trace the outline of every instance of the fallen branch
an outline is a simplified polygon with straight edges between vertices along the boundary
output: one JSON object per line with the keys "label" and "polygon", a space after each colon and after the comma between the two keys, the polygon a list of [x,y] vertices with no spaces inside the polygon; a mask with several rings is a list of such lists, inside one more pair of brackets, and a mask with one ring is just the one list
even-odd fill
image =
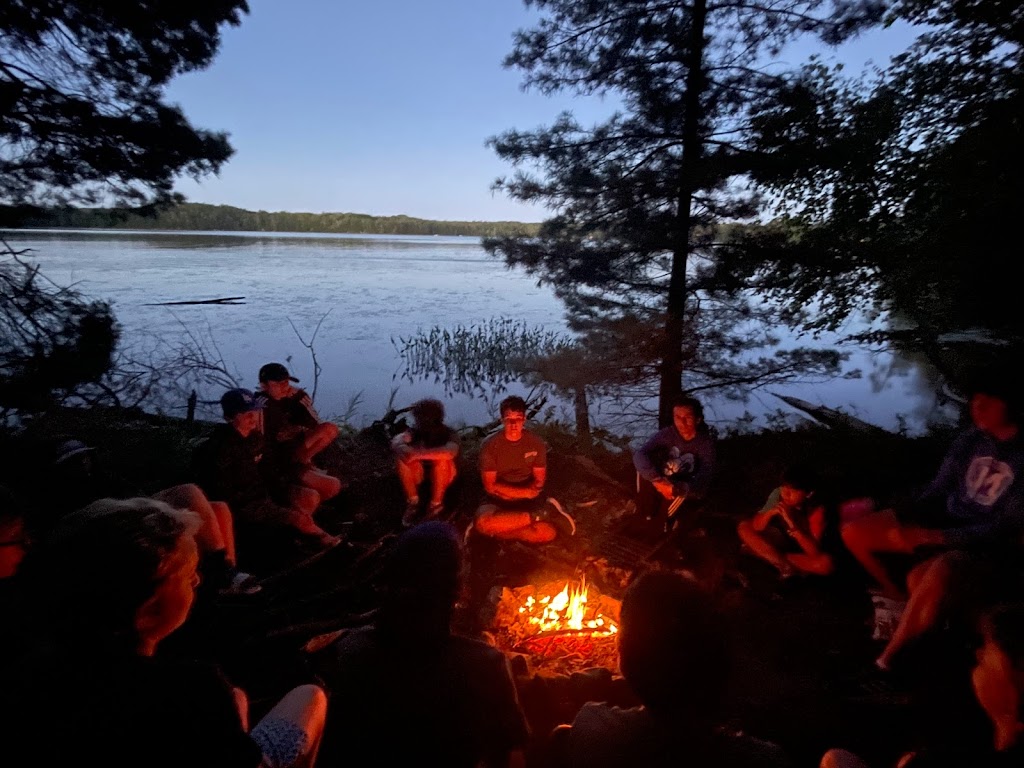
{"label": "fallen branch", "polygon": [[245,296],[238,296],[236,297],[225,297],[213,299],[163,302],[142,304],[144,306],[165,306],[188,305],[233,305],[244,304]]}

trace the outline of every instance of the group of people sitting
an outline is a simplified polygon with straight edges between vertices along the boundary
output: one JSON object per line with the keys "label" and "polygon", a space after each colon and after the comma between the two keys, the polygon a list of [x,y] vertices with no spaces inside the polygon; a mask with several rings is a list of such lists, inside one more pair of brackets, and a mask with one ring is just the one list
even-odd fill
{"label": "group of people sitting", "polygon": [[[0,599],[5,620],[0,656],[3,754],[14,764],[70,764],[89,754],[107,765],[292,766],[341,765],[367,753],[374,764],[521,765],[532,736],[506,656],[484,640],[458,636],[454,626],[464,591],[466,535],[443,518],[448,490],[458,474],[459,435],[444,424],[443,404],[426,399],[413,406],[413,424],[390,443],[406,501],[405,526],[382,571],[380,604],[369,626],[347,631],[316,657],[316,675],[254,714],[245,691],[230,682],[217,664],[159,652],[165,641],[187,621],[202,582],[215,577],[218,590],[258,590],[250,575],[238,572],[233,531],[235,520],[288,528],[300,540],[322,549],[335,540],[314,521],[319,505],[341,491],[341,481],[318,468],[313,459],[337,437],[337,427],[321,421],[285,366],[273,362],[261,368],[259,392],[231,389],[220,399],[224,421],[196,453],[197,483],[130,498],[94,497],[96,483],[54,483],[67,496],[42,527],[13,497],[0,498]],[[875,664],[889,671],[924,634],[958,625],[972,631],[978,650],[971,676],[976,698],[991,723],[991,741],[970,753],[972,765],[1018,765],[1024,755],[1024,452],[1019,434],[1020,393],[999,376],[979,379],[970,386],[970,426],[954,441],[931,485],[906,509],[848,513],[839,532],[848,552],[876,580],[879,593],[908,600],[900,624]],[[713,594],[683,572],[655,568],[636,574],[623,597],[618,636],[619,668],[635,697],[634,707],[591,702],[542,743],[547,764],[590,768],[635,765],[788,765],[781,748],[722,727],[717,714],[731,666],[731,630]],[[481,445],[479,468],[484,495],[469,532],[542,544],[576,532],[573,521],[547,493],[547,447],[526,425],[527,404],[516,396],[500,404],[501,427]],[[673,422],[635,450],[638,513],[671,527],[697,515],[710,490],[716,449],[699,401],[689,396],[674,403]],[[781,577],[830,574],[837,559],[822,546],[828,519],[812,471],[792,464],[761,510],[738,523],[737,532],[748,552],[773,566]],[[89,445],[66,440],[53,466],[81,479],[92,474]],[[942,764],[953,753],[924,745],[899,760],[899,766]],[[833,749],[821,759],[827,768],[864,765],[854,753]],[[891,571],[891,553],[910,559],[905,585]]]}

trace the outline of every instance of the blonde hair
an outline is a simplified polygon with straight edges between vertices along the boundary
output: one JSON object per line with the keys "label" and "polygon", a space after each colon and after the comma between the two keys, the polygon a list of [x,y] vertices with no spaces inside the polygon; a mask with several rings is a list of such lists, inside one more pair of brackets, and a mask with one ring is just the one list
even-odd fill
{"label": "blonde hair", "polygon": [[161,501],[142,497],[119,500],[109,498],[101,499],[61,519],[38,549],[34,574],[43,590],[39,598],[45,600],[60,630],[102,637],[133,638],[135,613],[152,595],[185,538],[194,536],[201,524],[199,516],[190,510],[174,508]]}

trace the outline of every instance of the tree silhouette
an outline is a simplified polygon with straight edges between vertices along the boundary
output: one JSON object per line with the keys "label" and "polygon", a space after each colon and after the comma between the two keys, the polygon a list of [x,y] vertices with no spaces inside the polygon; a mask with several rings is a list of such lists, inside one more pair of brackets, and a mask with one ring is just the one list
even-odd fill
{"label": "tree silhouette", "polygon": [[[619,336],[619,351],[632,360],[645,348],[649,354],[634,366],[646,376],[655,368],[661,424],[671,421],[671,399],[681,390],[752,385],[766,368],[791,369],[784,349],[766,357],[750,357],[748,351],[775,343],[772,318],[744,299],[718,291],[731,286],[714,268],[720,223],[748,219],[758,212],[758,200],[738,183],[763,160],[749,147],[752,106],[786,82],[763,67],[764,60],[804,34],[836,44],[880,17],[880,3],[794,0],[766,3],[701,0],[526,0],[543,14],[535,28],[519,32],[506,64],[524,71],[525,85],[549,94],[560,91],[609,96],[621,102],[621,110],[601,124],[587,128],[566,112],[551,125],[531,132],[510,131],[490,140],[498,155],[519,169],[495,185],[516,199],[547,205],[554,213],[535,238],[513,237],[487,240],[486,247],[551,284],[568,305],[571,326],[583,334],[597,333],[604,342]],[[815,358],[802,349],[799,359],[810,375],[838,365],[836,357]],[[636,326],[646,328],[647,343],[637,347]]]}
{"label": "tree silhouette", "polygon": [[174,75],[207,67],[218,49],[222,24],[237,25],[248,8],[245,0],[144,0],[126,3],[84,2],[80,0],[8,1],[0,11],[0,202],[15,205],[91,203],[138,206],[180,199],[172,191],[174,178],[183,173],[197,178],[217,171],[233,152],[225,134],[193,128],[179,108],[164,102],[164,88]]}

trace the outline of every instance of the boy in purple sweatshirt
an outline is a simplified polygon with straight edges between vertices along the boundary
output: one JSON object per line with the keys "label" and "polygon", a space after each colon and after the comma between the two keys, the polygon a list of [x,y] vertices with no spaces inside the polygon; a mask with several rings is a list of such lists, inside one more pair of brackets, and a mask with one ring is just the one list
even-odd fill
{"label": "boy in purple sweatshirt", "polygon": [[683,502],[692,503],[703,499],[709,487],[715,463],[715,441],[704,421],[703,408],[698,399],[682,395],[673,402],[673,424],[658,431],[633,453],[633,460],[638,476],[638,513],[649,520],[664,520],[666,529],[671,528]]}

